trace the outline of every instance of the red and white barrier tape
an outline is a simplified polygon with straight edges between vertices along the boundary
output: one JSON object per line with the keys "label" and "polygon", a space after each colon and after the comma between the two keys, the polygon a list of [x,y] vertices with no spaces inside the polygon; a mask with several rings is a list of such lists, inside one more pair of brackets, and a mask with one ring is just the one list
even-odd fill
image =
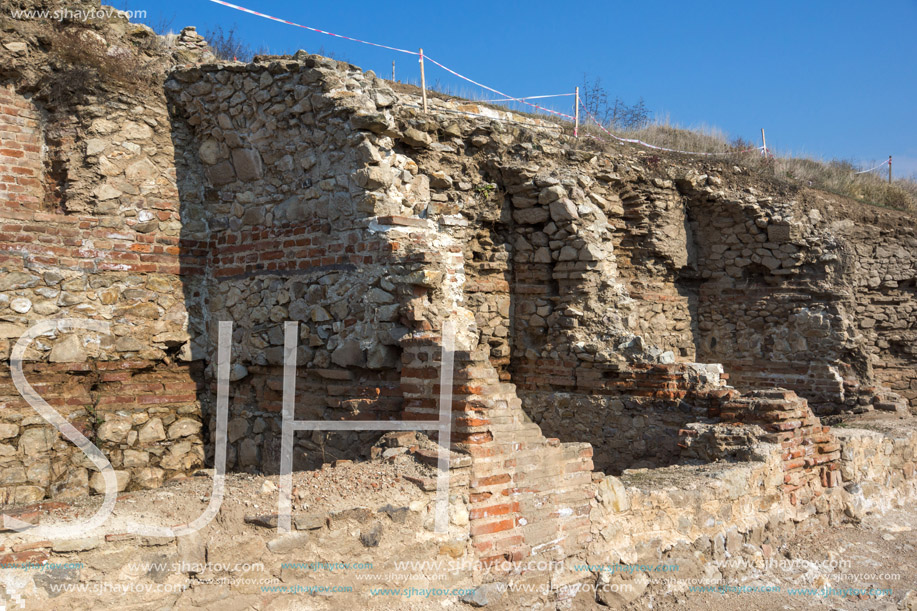
{"label": "red and white barrier tape", "polygon": [[867,170],[860,171],[856,172],[853,173],[855,174],[862,174],[866,173],[871,172],[880,168],[889,163],[889,160],[886,160],[874,167]]}
{"label": "red and white barrier tape", "polygon": [[[624,138],[614,135],[603,126],[596,118],[596,117],[585,108],[581,109],[609,136],[618,141],[623,142],[637,144],[656,150],[686,154],[709,156],[739,154],[754,151],[762,150],[763,146],[755,147],[738,151],[726,152],[716,153],[718,152],[699,152],[671,149],[650,144],[638,139]],[[593,137],[594,139],[601,140]]]}
{"label": "red and white barrier tape", "polygon": [[570,120],[574,120],[573,116],[550,109],[541,106],[509,95],[505,93],[482,84],[471,79],[457,72],[438,62],[425,54],[425,59],[429,61],[437,66],[458,77],[491,92],[504,97],[509,100],[516,101],[549,113],[566,118]]}
{"label": "red and white barrier tape", "polygon": [[275,17],[221,0],[209,0],[212,2],[254,15],[278,22],[309,30],[318,33],[329,35],[335,37],[394,51],[414,55],[419,55],[418,52],[407,50],[376,43],[341,35],[315,28],[295,23],[290,21]]}
{"label": "red and white barrier tape", "polygon": [[[221,0],[209,0],[212,2],[267,19],[315,32],[394,51],[419,56],[420,53],[337,34],[272,16]],[[498,95],[505,97],[507,101],[517,101],[548,113],[554,114],[571,120],[575,117],[528,102],[521,98],[514,97],[492,88],[486,86],[460,74],[427,56],[423,56],[430,62],[458,77]]]}
{"label": "red and white barrier tape", "polygon": [[[548,98],[559,97],[574,96],[576,93],[563,93],[561,94],[544,95],[536,96],[528,96],[517,99],[521,100],[541,99]],[[485,100],[481,100],[481,102],[488,102],[486,103],[498,102],[515,101],[517,98],[501,98],[499,99]]]}
{"label": "red and white barrier tape", "polygon": [[[485,102],[500,102],[515,101],[545,112],[570,120],[575,121],[573,116],[526,101],[530,99],[540,99],[576,95],[571,93],[537,96],[529,96],[525,98],[517,98],[473,80],[451,69],[428,56],[423,56],[418,52],[367,41],[326,31],[272,16],[221,0],[209,0],[215,3],[270,20],[326,35],[393,51],[422,57],[426,59],[437,66],[457,77],[502,97],[504,99],[484,101]],[[621,138],[611,133],[587,110],[583,108],[584,112],[609,136],[618,141],[642,145],[652,149],[677,153],[712,156],[734,154],[762,150],[763,146],[727,153],[703,153],[664,148],[636,139]],[[870,170],[866,170],[857,174],[872,171],[889,162],[887,161]],[[600,141],[601,139],[589,136]]]}

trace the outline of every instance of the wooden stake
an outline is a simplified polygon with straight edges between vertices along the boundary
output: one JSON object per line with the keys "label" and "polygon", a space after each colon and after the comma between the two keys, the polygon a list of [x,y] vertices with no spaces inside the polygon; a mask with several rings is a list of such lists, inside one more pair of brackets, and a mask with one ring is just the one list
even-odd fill
{"label": "wooden stake", "polygon": [[762,141],[763,149],[763,154],[766,159],[767,157],[767,149],[766,145],[765,132],[764,128],[761,128]]}
{"label": "wooden stake", "polygon": [[392,63],[392,80],[394,83],[395,79],[395,60],[393,60]]}
{"label": "wooden stake", "polygon": [[574,136],[578,138],[579,114],[580,109],[579,98],[579,88],[578,85],[575,89],[575,119]]}
{"label": "wooden stake", "polygon": [[419,58],[420,66],[421,82],[423,105],[423,112],[426,113],[427,111],[427,99],[425,85],[424,63],[423,59],[424,57],[422,47],[419,50]]}
{"label": "wooden stake", "polygon": [[888,164],[888,181],[890,185],[892,182],[892,157],[890,154]]}

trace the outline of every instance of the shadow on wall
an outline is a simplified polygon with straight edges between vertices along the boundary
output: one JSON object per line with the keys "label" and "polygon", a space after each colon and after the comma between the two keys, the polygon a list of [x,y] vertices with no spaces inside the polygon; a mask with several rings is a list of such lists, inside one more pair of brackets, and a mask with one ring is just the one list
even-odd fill
{"label": "shadow on wall", "polygon": [[791,222],[781,217],[792,212],[766,198],[757,202],[732,203],[713,197],[687,197],[689,216],[698,244],[698,360],[723,363],[733,385],[740,389],[791,388],[810,401],[817,414],[833,413],[845,409],[845,381],[872,380],[867,357],[849,325],[856,308],[846,287],[851,267],[837,240],[820,238],[814,247],[804,219]]}
{"label": "shadow on wall", "polygon": [[[182,222],[181,271],[195,358],[206,362],[205,385],[201,400],[212,438],[215,424],[215,361],[218,321],[233,321],[228,441],[228,469],[274,474],[279,469],[284,321],[299,321],[296,420],[392,419],[402,412],[400,384],[401,352],[398,341],[408,330],[399,323],[399,312],[408,295],[386,277],[389,240],[370,231],[352,175],[365,165],[361,136],[350,127],[348,108],[323,95],[325,74],[318,69],[331,60],[292,62],[218,70],[177,72],[168,84]],[[336,459],[364,458],[380,432],[314,432],[295,434],[294,469],[311,469]]]}
{"label": "shadow on wall", "polygon": [[[501,379],[515,384],[525,412],[547,437],[555,437],[564,442],[589,442],[595,449],[595,467],[616,474],[626,468],[663,466],[680,462],[679,433],[688,423],[706,420],[708,405],[704,400],[683,400],[681,396],[655,397],[653,393],[677,383],[682,373],[648,365],[631,368],[623,353],[612,355],[625,330],[627,306],[619,303],[621,295],[612,243],[613,229],[602,220],[615,214],[613,201],[618,199],[605,184],[588,183],[589,200],[575,176],[588,178],[603,171],[593,166],[581,167],[567,160],[553,167],[539,158],[537,171],[529,165],[505,166],[493,172],[485,158],[479,166],[467,163],[453,173],[480,173],[479,179],[493,187],[486,197],[465,200],[462,212],[470,221],[464,230],[456,228],[465,252],[466,268],[466,303],[475,313],[481,343],[490,347],[490,362],[500,373]],[[632,336],[632,350],[645,356],[660,353]],[[609,314],[619,318],[610,323]]]}

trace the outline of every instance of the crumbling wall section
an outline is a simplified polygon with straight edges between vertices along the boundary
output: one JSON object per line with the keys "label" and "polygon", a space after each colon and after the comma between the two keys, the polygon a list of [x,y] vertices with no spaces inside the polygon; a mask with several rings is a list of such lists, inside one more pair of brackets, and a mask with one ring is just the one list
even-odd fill
{"label": "crumbling wall section", "polygon": [[[747,437],[739,440],[729,438],[729,425],[741,425],[742,429],[746,427],[760,427],[762,433],[751,437],[778,447],[785,478],[780,488],[788,498],[791,506],[805,505],[823,494],[825,490],[837,487],[841,481],[839,463],[841,446],[838,440],[810,409],[806,400],[785,389],[755,390],[742,395],[734,391],[724,394],[719,405],[710,407],[710,416],[718,418],[718,425],[692,424],[682,431],[684,455],[710,460],[727,457],[723,450],[752,445]],[[697,451],[700,443],[712,441],[719,447],[715,450]]]}
{"label": "crumbling wall section", "polygon": [[613,237],[620,278],[626,285],[633,313],[628,320],[632,332],[642,337],[647,344],[673,352],[677,359],[688,362],[697,360],[698,320],[696,286],[688,280],[696,266],[696,248],[692,228],[688,222],[686,202],[673,187],[673,181],[667,177],[644,177],[660,161],[654,157],[646,157],[641,164],[617,164],[614,172],[606,176],[609,181],[609,193],[604,196],[612,202],[610,220],[615,229]]}
{"label": "crumbling wall section", "polygon": [[688,201],[689,217],[697,245],[697,266],[694,276],[697,284],[698,354],[702,359],[722,362],[736,387],[763,388],[778,386],[796,389],[810,400],[820,412],[840,410],[849,398],[845,384],[869,383],[870,375],[859,337],[853,325],[849,262],[844,245],[834,236],[818,228],[820,217],[816,210],[810,216],[794,199],[766,195],[750,187],[740,193],[724,191],[720,176],[690,172],[676,184]]}
{"label": "crumbling wall section", "polygon": [[[667,163],[634,150],[608,151],[564,138],[554,126],[438,99],[422,114],[418,101],[353,66],[299,52],[295,57],[183,67],[150,96],[128,91],[111,104],[79,106],[73,122],[57,122],[52,154],[38,159],[32,139],[3,150],[3,164],[31,169],[3,185],[25,195],[4,205],[2,333],[12,340],[36,319],[73,315],[112,322],[112,336],[53,333],[34,343],[27,374],[48,377],[42,391],[109,455],[125,488],[152,487],[195,470],[205,461],[204,439],[214,439],[213,362],[219,321],[233,321],[229,456],[231,468],[272,473],[278,465],[284,321],[299,323],[296,419],[333,421],[439,419],[444,333],[457,328],[449,444],[463,470],[449,491],[453,525],[495,575],[504,560],[587,558],[632,546],[642,554],[664,544],[713,538],[714,555],[760,535],[761,523],[836,511],[844,472],[836,441],[802,400],[789,393],[743,395],[725,386],[790,385],[820,404],[845,404],[873,379],[870,345],[880,349],[893,328],[902,347],[911,323],[882,309],[909,291],[909,272],[889,272],[893,251],[866,252],[871,304],[858,303],[850,291],[851,251],[824,222],[789,198],[722,179],[723,168],[703,174],[692,161]],[[71,499],[100,484],[86,463],[18,402],[0,424],[4,499],[23,503],[49,495]],[[294,469],[368,455],[379,432],[297,435]],[[661,482],[653,476],[685,473],[685,465],[632,473],[627,467],[717,460],[744,462],[710,467],[719,481]],[[4,112],[9,123],[29,128],[42,115],[21,86]],[[650,482],[629,503],[596,467]],[[45,211],[20,210],[38,199],[32,172],[43,175]],[[582,572],[553,573],[551,585],[582,581]],[[909,478],[906,460],[878,471]],[[901,348],[882,370],[908,366]],[[726,540],[734,527],[753,534]],[[16,398],[4,381],[3,397]]]}
{"label": "crumbling wall section", "polygon": [[533,420],[548,434],[564,440],[580,440],[589,442],[594,447],[596,468],[606,473],[619,474],[623,469],[660,467],[682,462],[684,457],[680,445],[680,432],[691,423],[716,421],[710,411],[727,391],[721,366],[683,363],[647,365],[635,365],[616,371],[606,369],[583,367],[570,376],[563,363],[542,364],[520,367],[524,390],[520,393]]}
{"label": "crumbling wall section", "polygon": [[[917,325],[917,237],[910,223],[895,218],[889,213],[874,213],[863,220],[873,222],[836,221],[830,225],[848,243],[852,261],[852,288],[855,300],[855,328],[863,337],[875,382],[886,387],[907,401],[912,412],[917,411],[917,354],[915,348]],[[890,409],[888,405],[873,403],[879,408]]]}

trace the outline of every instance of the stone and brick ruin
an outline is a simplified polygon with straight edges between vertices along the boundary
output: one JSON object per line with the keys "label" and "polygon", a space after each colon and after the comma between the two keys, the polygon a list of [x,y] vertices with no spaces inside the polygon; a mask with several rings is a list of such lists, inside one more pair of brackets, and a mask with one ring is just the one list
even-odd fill
{"label": "stone and brick ruin", "polygon": [[[233,321],[228,465],[231,471],[277,474],[280,446],[284,321],[298,321],[297,420],[410,420],[437,418],[442,326],[449,320],[457,326],[450,448],[456,457],[451,496],[468,518],[454,521],[450,534],[464,554],[489,566],[506,559],[639,559],[679,545],[723,545],[729,531],[757,544],[766,525],[837,521],[852,504],[851,483],[885,481],[870,503],[913,492],[916,439],[865,438],[829,427],[824,418],[878,410],[906,420],[917,408],[917,238],[909,216],[852,204],[827,194],[768,182],[743,170],[740,160],[703,161],[574,139],[553,123],[459,101],[435,99],[423,114],[416,94],[353,66],[310,54],[215,64],[192,30],[185,31],[156,57],[166,71],[156,87],[100,85],[87,96],[65,101],[49,99],[45,86],[60,67],[40,35],[8,20],[0,53],[0,352],[6,360],[19,337],[35,322],[76,317],[111,323],[111,334],[57,331],[29,344],[23,371],[39,394],[104,451],[124,492],[156,489],[213,465],[217,322]],[[23,401],[6,367],[0,373],[0,497],[5,505],[76,501],[105,487],[90,461]],[[378,432],[317,432],[296,434],[294,468],[307,471],[337,460],[378,460]],[[154,36],[148,29],[115,19],[82,35],[92,44],[131,49]],[[569,572],[530,576],[562,585],[588,576]],[[496,570],[474,576],[478,583],[502,578]]]}

